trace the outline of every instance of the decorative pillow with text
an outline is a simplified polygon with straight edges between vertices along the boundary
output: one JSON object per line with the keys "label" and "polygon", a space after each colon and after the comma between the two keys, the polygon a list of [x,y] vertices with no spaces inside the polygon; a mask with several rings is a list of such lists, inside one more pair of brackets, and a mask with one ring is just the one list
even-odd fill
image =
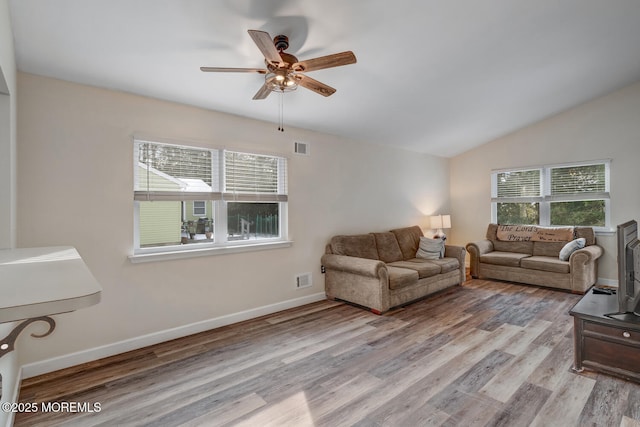
{"label": "decorative pillow with text", "polygon": [[543,227],[531,225],[498,225],[496,233],[497,239],[503,241],[524,242],[528,241],[551,242],[568,242],[574,239],[574,227]]}

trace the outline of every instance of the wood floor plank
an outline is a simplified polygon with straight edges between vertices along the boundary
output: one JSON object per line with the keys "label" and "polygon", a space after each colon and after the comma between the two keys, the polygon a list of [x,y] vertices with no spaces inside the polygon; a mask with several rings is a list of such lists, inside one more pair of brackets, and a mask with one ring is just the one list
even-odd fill
{"label": "wood floor plank", "polygon": [[254,393],[236,400],[229,403],[210,412],[204,412],[199,416],[184,423],[179,424],[183,427],[204,427],[211,426],[213,421],[218,425],[223,425],[233,423],[240,417],[246,414],[253,412],[267,404],[261,397]]}
{"label": "wood floor plank", "polygon": [[[426,404],[410,412],[404,417],[402,419],[402,424],[395,424],[391,422],[382,424],[388,426],[401,426],[401,425],[426,427],[433,426],[440,426],[444,424],[449,417],[449,415]],[[377,421],[374,425],[379,426],[381,425]]]}
{"label": "wood floor plank", "polygon": [[534,340],[542,333],[553,323],[545,320],[533,319],[503,348],[500,350],[513,355],[519,355],[523,353],[531,343]]}
{"label": "wood floor plank", "polygon": [[622,418],[629,403],[628,399],[631,389],[634,388],[631,383],[616,380],[615,378],[599,374],[591,393],[581,413],[579,421],[579,425],[588,425],[586,424],[608,426],[618,425],[622,422]]}
{"label": "wood floor plank", "polygon": [[573,340],[569,338],[565,338],[556,345],[549,354],[538,366],[526,380],[529,382],[553,391],[566,381],[564,374],[573,367]]}
{"label": "wood floor plank", "polygon": [[[546,402],[551,392],[535,385],[528,383],[523,383],[505,404],[502,410],[493,417],[487,424],[497,427],[504,426],[528,426],[534,419],[536,415]],[[558,421],[558,425],[567,425],[563,421]]]}
{"label": "wood floor plank", "polygon": [[402,369],[409,363],[432,353],[451,341],[453,337],[447,334],[438,334],[425,341],[418,342],[406,348],[406,350],[385,362],[379,364],[368,372],[379,378],[385,378]]}
{"label": "wood floor plank", "polygon": [[[320,418],[319,422],[326,425],[336,425],[336,423],[353,424],[374,412],[376,419],[385,417],[381,414],[386,411],[388,407],[397,408],[394,415],[399,412],[398,403],[391,402],[395,399],[402,402],[402,407],[407,408],[409,399],[423,399],[416,403],[416,407],[423,405],[428,399],[431,393],[436,393],[441,384],[447,384],[442,378],[449,376],[450,370],[445,367],[446,363],[451,363],[451,355],[465,356],[470,359],[479,355],[472,350],[484,343],[489,342],[487,338],[493,334],[483,331],[478,331],[478,333],[467,333],[455,342],[448,343],[433,354],[429,354],[409,364],[385,379],[384,387],[377,388],[364,395],[347,406],[336,408],[330,415]],[[500,334],[495,332],[495,336]]]}
{"label": "wood floor plank", "polygon": [[[441,392],[437,394],[429,401],[433,407],[445,409],[445,405],[450,406],[452,401],[448,395],[458,392],[463,392],[468,394],[477,392],[498,372],[514,357],[500,351],[494,350],[468,370],[460,375]],[[446,408],[448,413],[453,413],[460,408],[449,409],[451,408]]]}
{"label": "wood floor plank", "polygon": [[489,421],[495,417],[497,413],[501,410],[503,404],[487,397],[475,393],[471,394],[467,394],[450,416],[443,424],[443,427],[476,426],[483,426],[488,425]]}
{"label": "wood floor plank", "polygon": [[282,359],[285,364],[288,364],[303,359],[320,351],[330,348],[337,347],[344,343],[356,338],[376,328],[365,324],[354,327],[350,327],[343,330],[337,329],[332,331],[335,332],[334,336],[325,338],[325,339],[319,342],[314,342],[308,345],[296,352]]}
{"label": "wood floor plank", "polygon": [[379,402],[376,406],[376,410],[368,416],[372,419],[379,419],[388,424],[402,425],[404,417],[411,417],[411,412],[425,406],[431,398],[444,389],[452,379],[456,378],[471,368],[492,351],[493,343],[500,343],[510,339],[516,331],[512,325],[504,325],[487,335],[476,333],[470,339],[468,334],[457,340],[447,344],[443,348],[449,348],[446,352],[447,357],[436,358],[428,357],[421,359],[426,366],[413,364],[396,373],[393,377],[410,377],[402,386],[395,389],[389,389],[389,378],[385,388],[379,393],[384,395],[385,402]]}
{"label": "wood floor plank", "polygon": [[442,425],[484,425],[501,407],[501,403],[476,393],[486,383],[511,360],[514,356],[495,350],[484,358],[463,374],[458,377],[442,391],[431,398],[428,403],[437,409],[451,415]]}
{"label": "wood floor plank", "polygon": [[314,420],[313,415],[309,406],[304,392],[298,392],[272,405],[271,405],[263,411],[255,412],[247,418],[239,421],[234,421],[232,425],[239,427],[248,427],[263,426],[267,427],[294,426],[314,426]]}
{"label": "wood floor plank", "polygon": [[322,301],[152,346],[23,381],[20,397],[21,402],[100,402],[101,412],[16,414],[15,426],[186,426],[286,425],[299,426],[483,426],[569,425],[637,426],[640,422],[640,385],[587,370],[579,374],[570,370],[573,358],[572,319],[567,312],[580,296],[551,289],[487,280],[470,280],[463,284],[380,316],[339,301]]}
{"label": "wood floor plank", "polygon": [[[359,376],[337,386],[333,385],[329,387],[320,386],[306,392],[307,401],[312,409],[313,418],[315,419],[328,415],[337,406],[345,406],[358,397],[369,390],[384,387],[383,381],[367,373],[364,373]],[[292,425],[303,425],[306,419],[306,415],[296,414],[294,417],[289,414],[283,421]]]}
{"label": "wood floor plank", "polygon": [[582,410],[587,402],[595,384],[594,380],[575,374],[568,369],[563,372],[555,373],[559,378],[557,382],[558,386],[538,413],[532,423],[531,427],[546,427],[554,424],[558,419],[562,419],[568,425],[578,425]]}
{"label": "wood floor plank", "polygon": [[640,427],[640,421],[633,419],[624,416],[622,420],[621,419],[620,427]]}
{"label": "wood floor plank", "polygon": [[548,355],[551,351],[550,348],[542,346],[533,347],[527,352],[518,356],[511,361],[508,366],[499,373],[478,392],[501,402],[507,402],[520,387],[526,379]]}
{"label": "wood floor plank", "polygon": [[628,397],[627,407],[624,413],[625,416],[632,419],[640,420],[640,387],[631,387]]}

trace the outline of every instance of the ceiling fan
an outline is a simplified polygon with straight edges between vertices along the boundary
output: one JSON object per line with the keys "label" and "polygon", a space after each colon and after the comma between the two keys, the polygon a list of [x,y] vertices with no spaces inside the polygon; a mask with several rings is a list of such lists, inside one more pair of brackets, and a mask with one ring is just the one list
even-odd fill
{"label": "ceiling fan", "polygon": [[299,85],[326,97],[334,94],[337,90],[303,74],[307,72],[356,63],[356,58],[353,52],[348,51],[316,58],[300,61],[293,55],[284,52],[289,46],[288,36],[278,35],[272,39],[268,32],[257,30],[248,30],[249,34],[264,56],[266,68],[235,68],[213,67],[199,67],[202,72],[236,72],[257,73],[265,75],[265,81],[263,85],[254,96],[254,100],[265,99],[272,91],[279,92],[286,92],[295,90]]}

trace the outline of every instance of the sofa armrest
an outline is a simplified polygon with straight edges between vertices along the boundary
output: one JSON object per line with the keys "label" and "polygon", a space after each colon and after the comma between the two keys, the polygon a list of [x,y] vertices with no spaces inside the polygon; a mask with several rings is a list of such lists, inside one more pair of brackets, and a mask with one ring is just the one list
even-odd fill
{"label": "sofa armrest", "polygon": [[479,265],[479,259],[481,255],[488,253],[493,251],[493,242],[487,239],[469,243],[466,246],[467,251],[469,252],[470,258],[470,273],[473,278],[478,277]]}
{"label": "sofa armrest", "polygon": [[466,256],[466,252],[467,252],[465,248],[461,246],[445,245],[445,252],[444,256],[447,257],[455,258],[458,260],[460,267],[460,283],[463,283],[466,279],[466,264],[465,260]]}
{"label": "sofa armrest", "polygon": [[379,260],[375,260],[350,256],[330,254],[324,254],[321,260],[323,266],[328,270],[334,270],[356,274],[371,277],[379,277],[381,268],[386,270],[386,264]]}
{"label": "sofa armrest", "polygon": [[597,245],[591,245],[578,250],[572,253],[569,259],[571,278],[571,289],[573,292],[584,293],[597,281],[597,260],[603,253],[603,249]]}
{"label": "sofa armrest", "polygon": [[339,299],[370,308],[373,313],[380,314],[390,309],[388,270],[384,262],[378,260],[331,254],[324,254],[321,263],[325,268],[325,293],[329,299]]}
{"label": "sofa armrest", "polygon": [[493,251],[493,242],[487,239],[469,243],[466,246],[467,251],[472,255],[479,256]]}
{"label": "sofa armrest", "polygon": [[595,245],[591,245],[577,250],[571,254],[569,261],[572,262],[579,262],[586,263],[594,261],[600,257],[603,253],[602,247]]}

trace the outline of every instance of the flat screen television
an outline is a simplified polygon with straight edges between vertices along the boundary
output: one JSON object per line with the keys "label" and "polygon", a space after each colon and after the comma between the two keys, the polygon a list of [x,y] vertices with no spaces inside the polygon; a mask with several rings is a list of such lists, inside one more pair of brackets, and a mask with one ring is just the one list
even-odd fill
{"label": "flat screen television", "polygon": [[618,289],[617,293],[619,308],[619,313],[615,313],[608,316],[618,319],[636,323],[640,323],[640,241],[638,238],[638,224],[634,219],[617,226],[617,249],[618,271]]}

